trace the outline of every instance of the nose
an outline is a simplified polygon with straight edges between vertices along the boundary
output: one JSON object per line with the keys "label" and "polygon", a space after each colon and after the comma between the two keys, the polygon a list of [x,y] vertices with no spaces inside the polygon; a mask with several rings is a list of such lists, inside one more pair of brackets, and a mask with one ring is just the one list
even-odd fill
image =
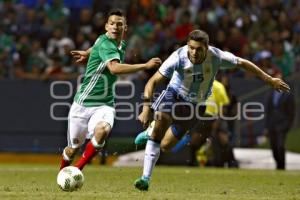
{"label": "nose", "polygon": [[195,50],[191,51],[192,58],[193,57],[197,56],[196,55],[196,51]]}
{"label": "nose", "polygon": [[117,30],[117,24],[114,24],[112,28],[115,30]]}

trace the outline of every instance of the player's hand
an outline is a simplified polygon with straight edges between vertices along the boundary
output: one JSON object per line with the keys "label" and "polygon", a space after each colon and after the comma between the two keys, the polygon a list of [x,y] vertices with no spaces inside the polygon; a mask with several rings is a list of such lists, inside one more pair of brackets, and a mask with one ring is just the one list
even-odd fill
{"label": "player's hand", "polygon": [[144,128],[148,127],[148,126],[150,122],[150,117],[151,113],[150,108],[145,108],[144,106],[143,110],[138,117],[138,118],[142,124]]}
{"label": "player's hand", "polygon": [[75,62],[79,64],[85,64],[87,62],[89,55],[90,54],[86,51],[78,50],[74,50],[70,52],[71,54],[76,60]]}
{"label": "player's hand", "polygon": [[280,92],[289,92],[290,90],[290,89],[289,85],[282,80],[283,79],[277,78],[272,78],[270,82],[271,86],[275,89]]}
{"label": "player's hand", "polygon": [[149,60],[146,64],[146,69],[150,69],[159,67],[160,66],[162,62],[160,58],[153,58]]}

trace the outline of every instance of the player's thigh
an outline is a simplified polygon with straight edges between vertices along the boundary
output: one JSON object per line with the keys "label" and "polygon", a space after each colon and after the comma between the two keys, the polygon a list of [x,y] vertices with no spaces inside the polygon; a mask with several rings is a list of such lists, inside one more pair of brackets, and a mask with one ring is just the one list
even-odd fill
{"label": "player's thigh", "polygon": [[169,129],[166,132],[166,133],[161,142],[161,149],[164,151],[168,151],[173,147],[174,147],[179,140],[177,139],[173,133],[171,128],[167,128]]}
{"label": "player's thigh", "polygon": [[70,110],[68,120],[68,146],[72,147],[73,148],[78,148],[84,143],[88,130],[88,123],[89,115],[88,110],[84,107],[75,103],[73,103]]}
{"label": "player's thigh", "polygon": [[[172,116],[174,120],[171,126],[171,129],[174,136],[179,140],[181,139],[183,135],[187,133],[197,122],[198,121],[197,116],[195,113],[195,110],[198,109],[196,105],[191,103],[185,102],[185,104],[179,104],[174,107],[174,111]],[[201,113],[203,112],[202,110]]]}
{"label": "player's thigh", "polygon": [[99,108],[95,109],[95,111],[92,115],[88,123],[88,138],[91,138],[93,134],[94,136],[95,130],[98,127],[104,126],[102,127],[106,129],[108,123],[109,126],[107,132],[110,132],[114,124],[115,110],[113,107],[107,106],[100,106]]}

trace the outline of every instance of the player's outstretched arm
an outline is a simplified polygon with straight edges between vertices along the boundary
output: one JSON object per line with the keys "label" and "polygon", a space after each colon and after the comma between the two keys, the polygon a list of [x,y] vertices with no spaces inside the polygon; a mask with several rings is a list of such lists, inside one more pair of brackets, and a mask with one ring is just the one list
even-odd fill
{"label": "player's outstretched arm", "polygon": [[93,48],[89,48],[89,49],[85,51],[79,50],[73,50],[69,53],[77,60],[74,62],[81,64],[85,64],[87,61],[89,56],[92,49]]}
{"label": "player's outstretched arm", "polygon": [[113,60],[108,62],[107,65],[108,68],[112,74],[124,74],[133,73],[142,70],[150,69],[159,67],[161,64],[161,60],[158,58],[151,58],[147,63],[139,64],[127,64],[119,63],[119,61],[117,60]]}
{"label": "player's outstretched arm", "polygon": [[153,94],[155,87],[166,80],[168,79],[158,71],[150,78],[145,87],[144,94],[144,103],[142,111],[140,114],[138,118],[141,122],[145,128],[149,125],[150,121],[151,108],[151,103],[153,99]]}
{"label": "player's outstretched arm", "polygon": [[278,78],[275,78],[267,74],[263,71],[260,68],[250,61],[242,58],[239,58],[238,61],[238,66],[244,69],[253,73],[266,82],[270,85],[275,89],[281,92],[289,92],[290,90],[290,88],[287,83],[285,83],[282,79]]}

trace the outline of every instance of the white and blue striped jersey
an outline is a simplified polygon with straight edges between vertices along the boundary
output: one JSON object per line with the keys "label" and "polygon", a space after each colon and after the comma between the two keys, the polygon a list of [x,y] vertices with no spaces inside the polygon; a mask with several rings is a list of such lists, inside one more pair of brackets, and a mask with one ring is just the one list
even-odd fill
{"label": "white and blue striped jersey", "polygon": [[219,69],[228,69],[236,67],[238,62],[238,58],[229,52],[223,51],[215,47],[209,46],[206,58],[203,63],[199,64],[195,64],[191,63],[188,57],[188,46],[186,45],[173,52],[158,70],[164,76],[170,79],[168,87],[172,87],[183,99],[189,102],[198,103],[205,102],[208,97],[211,93],[212,87],[213,82],[217,73]]}

